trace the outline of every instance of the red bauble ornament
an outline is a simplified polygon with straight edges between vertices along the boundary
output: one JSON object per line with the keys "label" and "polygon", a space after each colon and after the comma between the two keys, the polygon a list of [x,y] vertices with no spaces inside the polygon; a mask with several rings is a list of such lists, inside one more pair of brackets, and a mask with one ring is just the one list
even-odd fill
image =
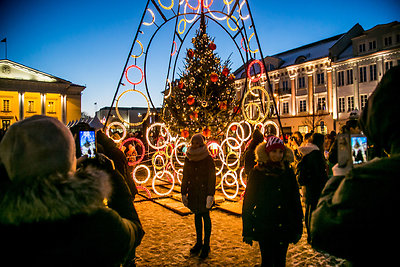
{"label": "red bauble ornament", "polygon": [[231,131],[235,132],[237,129],[237,125],[233,125],[230,129]]}
{"label": "red bauble ornament", "polygon": [[181,136],[184,138],[188,138],[189,136],[189,131],[185,129],[182,129],[181,132]]}
{"label": "red bauble ornament", "polygon": [[202,133],[206,138],[207,136],[207,138],[211,136],[211,131],[208,127],[204,129]]}
{"label": "red bauble ornament", "polygon": [[226,101],[221,101],[220,100],[219,105],[220,110],[227,110],[227,105]]}
{"label": "red bauble ornament", "polygon": [[181,79],[178,84],[178,88],[181,89],[183,89],[185,85],[183,81]]}
{"label": "red bauble ornament", "polygon": [[210,80],[213,82],[217,82],[219,77],[218,78],[218,74],[217,74],[214,72],[210,74]]}
{"label": "red bauble ornament", "polygon": [[240,113],[241,112],[241,108],[238,106],[237,106],[233,108],[233,113],[236,114]]}
{"label": "red bauble ornament", "polygon": [[198,118],[198,113],[199,112],[195,111],[189,115],[190,119],[193,120],[197,120]]}
{"label": "red bauble ornament", "polygon": [[216,49],[216,46],[214,42],[211,42],[209,45],[209,49],[214,50]]}
{"label": "red bauble ornament", "polygon": [[187,101],[188,105],[193,105],[195,101],[195,99],[191,94],[189,97],[188,95]]}
{"label": "red bauble ornament", "polygon": [[192,59],[194,56],[194,51],[191,49],[189,49],[187,53],[188,57]]}
{"label": "red bauble ornament", "polygon": [[226,78],[227,77],[229,73],[229,69],[227,67],[223,67],[225,68],[222,70],[222,76],[223,74]]}

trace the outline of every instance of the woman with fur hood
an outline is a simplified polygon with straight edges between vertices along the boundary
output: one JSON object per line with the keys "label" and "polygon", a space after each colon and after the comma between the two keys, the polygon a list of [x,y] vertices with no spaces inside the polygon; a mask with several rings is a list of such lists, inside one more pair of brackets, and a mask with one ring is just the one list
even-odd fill
{"label": "woman with fur hood", "polygon": [[105,204],[112,190],[108,173],[91,167],[76,170],[75,145],[72,135],[65,125],[56,119],[44,116],[34,116],[12,124],[0,144],[0,167],[1,171],[0,192],[0,236],[4,245],[1,250],[1,262],[6,266],[118,266],[124,263],[132,253],[133,249],[138,246],[144,233],[139,220],[130,220],[123,218],[115,211],[109,208]]}
{"label": "woman with fur hood", "polygon": [[[204,142],[204,138],[202,134],[199,133],[192,136],[191,141],[191,145],[187,151],[183,170],[183,174],[181,190],[183,204],[187,207],[194,213],[196,234],[196,243],[190,251],[192,253],[199,253],[201,250],[200,258],[207,258],[210,250],[211,223],[210,214],[209,212],[214,202],[214,198],[216,181],[216,175],[214,162]],[[204,221],[204,243],[202,237],[203,223]]]}
{"label": "woman with fur hood", "polygon": [[267,141],[258,145],[256,149],[256,159],[258,163],[250,173],[250,175],[245,193],[242,212],[243,228],[243,241],[251,245],[254,239],[259,242],[262,260],[262,266],[285,266],[286,259],[286,255],[289,243],[296,243],[300,240],[303,228],[302,223],[303,215],[300,200],[300,195],[296,179],[293,171],[284,157],[286,150],[282,140],[274,136],[269,136]]}
{"label": "woman with fur hood", "polygon": [[306,209],[305,210],[305,223],[308,237],[307,238],[308,243],[311,243],[310,226],[311,216],[317,205],[321,193],[328,179],[327,170],[327,166],[324,154],[323,143],[324,145],[324,135],[317,133],[313,133],[308,143],[298,148],[303,157],[297,165],[296,172],[298,182],[301,187],[302,185],[302,190],[305,200]]}

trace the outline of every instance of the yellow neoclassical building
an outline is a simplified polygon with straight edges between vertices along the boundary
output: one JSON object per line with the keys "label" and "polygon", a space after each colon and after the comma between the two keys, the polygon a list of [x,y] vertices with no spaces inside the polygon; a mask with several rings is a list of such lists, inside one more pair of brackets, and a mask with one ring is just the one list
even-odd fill
{"label": "yellow neoclassical building", "polygon": [[15,62],[4,58],[0,63],[0,128],[7,129],[12,123],[34,115],[44,115],[56,118],[64,123],[81,118],[81,93],[85,88],[85,86],[77,85],[65,80]]}

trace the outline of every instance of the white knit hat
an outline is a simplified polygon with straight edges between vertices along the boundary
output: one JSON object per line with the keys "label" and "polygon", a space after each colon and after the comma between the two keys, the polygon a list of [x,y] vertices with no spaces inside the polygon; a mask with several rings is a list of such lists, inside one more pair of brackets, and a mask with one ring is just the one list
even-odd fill
{"label": "white knit hat", "polygon": [[20,179],[36,178],[40,176],[47,176],[54,173],[67,173],[76,169],[75,146],[73,136],[67,127],[57,119],[40,115],[36,115],[15,123],[8,129],[0,144],[0,163],[3,164],[10,179],[13,181]]}

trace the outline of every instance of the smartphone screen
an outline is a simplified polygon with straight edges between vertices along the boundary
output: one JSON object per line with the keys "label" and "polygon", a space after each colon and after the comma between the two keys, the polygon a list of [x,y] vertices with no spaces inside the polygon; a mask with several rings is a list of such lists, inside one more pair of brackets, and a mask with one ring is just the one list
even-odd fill
{"label": "smartphone screen", "polygon": [[96,140],[95,131],[80,131],[79,138],[79,142],[80,146],[81,156],[83,156],[87,155],[89,159],[90,158],[95,158],[96,150]]}
{"label": "smartphone screen", "polygon": [[353,164],[355,165],[367,162],[367,137],[363,135],[351,135],[351,152]]}

